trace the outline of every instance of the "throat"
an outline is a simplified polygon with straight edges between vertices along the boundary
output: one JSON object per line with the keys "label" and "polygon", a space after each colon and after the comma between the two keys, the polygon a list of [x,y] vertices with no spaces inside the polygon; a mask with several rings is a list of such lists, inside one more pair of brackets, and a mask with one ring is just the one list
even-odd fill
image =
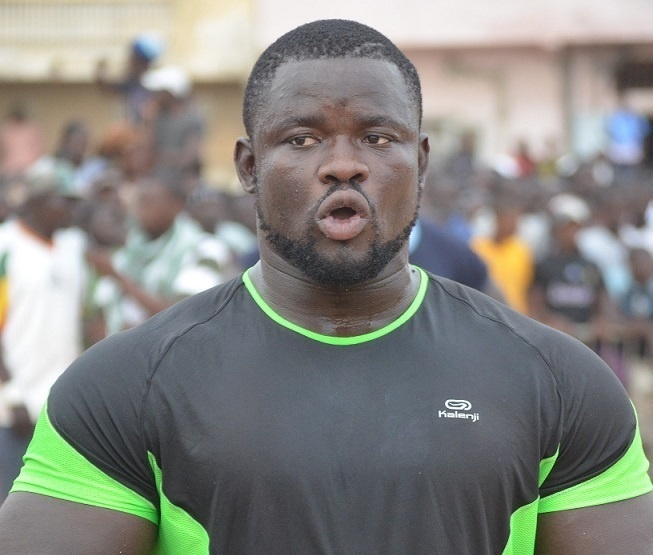
{"label": "throat", "polygon": [[374,282],[350,288],[326,289],[301,279],[291,279],[286,275],[281,281],[269,275],[267,271],[261,272],[261,263],[250,270],[250,277],[255,288],[264,301],[278,314],[288,321],[301,327],[319,334],[340,337],[350,337],[374,332],[387,326],[400,317],[409,307],[417,295],[420,283],[420,273],[415,269],[407,265],[400,271]]}

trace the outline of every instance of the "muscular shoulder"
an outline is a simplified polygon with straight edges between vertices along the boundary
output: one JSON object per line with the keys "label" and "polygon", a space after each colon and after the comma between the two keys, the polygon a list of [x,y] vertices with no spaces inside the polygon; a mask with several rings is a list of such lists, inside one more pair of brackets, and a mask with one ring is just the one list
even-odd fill
{"label": "muscular shoulder", "polygon": [[537,363],[538,368],[546,370],[556,380],[558,387],[564,390],[574,383],[579,387],[583,387],[588,375],[607,374],[610,381],[613,377],[606,365],[589,348],[570,336],[523,315],[479,292],[455,282],[432,275],[430,286],[434,297],[433,302],[441,316],[458,320],[460,328],[469,334],[470,341],[480,337],[502,338],[506,347],[521,345],[527,345]]}
{"label": "muscular shoulder", "polygon": [[228,282],[184,299],[166,310],[154,316],[135,328],[111,336],[95,345],[86,352],[69,368],[60,381],[65,384],[74,380],[90,381],[100,379],[104,374],[130,382],[149,380],[158,363],[178,339],[190,333],[197,327],[214,320],[224,320],[224,326],[229,324],[231,305],[234,297],[243,287],[240,277]]}

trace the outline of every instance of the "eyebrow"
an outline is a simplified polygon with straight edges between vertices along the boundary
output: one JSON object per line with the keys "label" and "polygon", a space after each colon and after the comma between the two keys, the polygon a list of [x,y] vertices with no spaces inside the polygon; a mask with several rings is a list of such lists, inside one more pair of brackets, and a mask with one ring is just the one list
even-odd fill
{"label": "eyebrow", "polygon": [[[275,127],[281,129],[285,129],[295,127],[306,127],[310,128],[321,127],[327,124],[327,118],[320,114],[313,114],[311,115],[292,115],[278,122]],[[406,130],[410,128],[407,124],[389,116],[380,114],[378,115],[363,116],[358,120],[358,124],[362,127],[388,127]]]}
{"label": "eyebrow", "polygon": [[404,129],[408,129],[410,127],[407,124],[389,116],[385,115],[374,115],[372,116],[362,117],[358,122],[364,127],[387,127]]}
{"label": "eyebrow", "polygon": [[275,124],[275,127],[283,129],[295,127],[319,127],[326,124],[327,120],[322,114],[314,114],[312,115],[292,115],[282,120]]}

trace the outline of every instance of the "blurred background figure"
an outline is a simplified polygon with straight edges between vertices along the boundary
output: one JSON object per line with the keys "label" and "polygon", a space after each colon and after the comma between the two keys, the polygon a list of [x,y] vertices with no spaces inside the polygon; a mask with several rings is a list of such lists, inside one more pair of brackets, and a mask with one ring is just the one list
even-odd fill
{"label": "blurred background figure", "polygon": [[627,318],[630,334],[637,342],[636,352],[641,356],[651,356],[651,339],[653,339],[653,255],[644,249],[638,248],[630,250],[629,257],[629,262],[632,278],[632,282],[628,289],[623,293],[620,304],[622,312]]}
{"label": "blurred background figure", "polygon": [[239,221],[239,209],[235,206],[238,202],[238,198],[223,191],[208,187],[199,187],[189,194],[187,204],[187,210],[190,216],[198,222],[205,232],[213,234],[228,247],[234,261],[243,256],[257,249],[256,233],[243,222]]}
{"label": "blurred background figure", "polygon": [[155,34],[143,34],[133,40],[129,47],[128,60],[123,77],[117,81],[111,81],[108,74],[108,64],[106,60],[100,60],[96,67],[95,80],[98,86],[104,91],[118,95],[122,98],[124,106],[124,116],[127,121],[133,124],[139,124],[143,122],[145,113],[153,93],[143,85],[141,78],[151,67],[164,50],[163,40]]}
{"label": "blurred background figure", "polygon": [[528,142],[523,139],[518,141],[514,157],[516,163],[517,173],[516,177],[524,178],[533,177],[537,171],[537,164],[532,155],[530,149]]}
{"label": "blurred background figure", "polygon": [[174,66],[168,66],[151,70],[144,74],[141,79],[143,86],[154,94],[149,103],[147,114],[144,119],[150,138],[154,166],[170,166],[183,171],[189,168],[201,168],[203,161],[202,153],[204,133],[205,132],[203,119],[198,115],[190,100],[192,87],[188,76],[182,68]]}
{"label": "blurred background figure", "polygon": [[534,266],[533,257],[529,247],[517,234],[518,223],[523,211],[519,198],[506,192],[496,198],[493,203],[494,229],[489,236],[475,236],[471,242],[472,248],[488,266],[489,274],[491,278],[501,292],[509,306],[524,314],[529,314],[528,301],[528,296],[534,273]]}
{"label": "blurred background figure", "polygon": [[486,265],[469,246],[469,245],[434,222],[425,217],[420,217],[412,231],[409,240],[409,258],[410,262],[436,275],[453,280],[483,292],[499,300],[504,300],[497,292],[489,277]]}
{"label": "blurred background figure", "polygon": [[577,238],[578,232],[589,220],[591,214],[589,206],[585,201],[573,195],[563,193],[553,197],[548,205],[552,220],[552,249],[536,266],[534,280],[529,296],[530,312],[535,319],[575,337],[596,351],[608,363],[623,382],[627,381],[625,363],[621,355],[619,329],[621,323],[617,308],[608,295],[598,266],[583,256],[578,249]]}
{"label": "blurred background figure", "polygon": [[462,190],[472,185],[473,178],[478,170],[478,157],[476,141],[476,136],[473,131],[468,130],[462,133],[458,149],[446,160],[445,172],[451,179],[457,188]]}
{"label": "blurred background figure", "polygon": [[0,186],[6,186],[14,180],[23,178],[26,171],[33,163],[45,153],[45,139],[42,127],[35,121],[29,118],[25,109],[17,104],[7,115],[5,120],[0,126]]}
{"label": "blurred background figure", "polygon": [[646,117],[645,117],[630,106],[623,95],[620,95],[618,105],[615,111],[608,115],[607,121],[608,143],[607,154],[614,167],[617,174],[617,181],[623,184],[631,184],[637,177],[637,171],[644,159],[645,152],[644,148],[646,138],[651,131],[651,125]]}
{"label": "blurred background figure", "polygon": [[46,399],[49,388],[70,363],[82,352],[82,316],[87,274],[84,259],[85,239],[79,230],[67,229],[72,223],[78,194],[54,173],[33,172],[27,176],[28,193],[18,217],[0,225],[0,375],[2,385],[0,400],[0,503],[4,498],[22,463],[22,456],[31,437],[35,421]]}
{"label": "blurred background figure", "polygon": [[592,214],[586,226],[580,229],[577,236],[577,242],[580,253],[599,267],[608,293],[617,304],[630,284],[631,280],[628,249],[620,234],[624,222],[626,210],[625,203],[621,190],[613,189],[600,189],[588,197]]}
{"label": "blurred background figure", "polygon": [[184,212],[185,202],[180,173],[169,169],[159,169],[138,183],[135,225],[128,232],[124,245],[113,252],[101,247],[92,248],[86,255],[97,273],[104,277],[96,286],[93,300],[103,317],[106,335],[133,327],[185,297],[221,283],[225,279],[223,272],[231,260],[228,248],[214,236],[207,233]]}

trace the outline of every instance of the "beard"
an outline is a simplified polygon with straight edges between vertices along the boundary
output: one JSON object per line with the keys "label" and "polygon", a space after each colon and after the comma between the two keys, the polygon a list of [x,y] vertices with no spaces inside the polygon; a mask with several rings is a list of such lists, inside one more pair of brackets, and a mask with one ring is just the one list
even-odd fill
{"label": "beard", "polygon": [[[350,246],[345,243],[340,245],[335,257],[326,257],[318,251],[316,239],[309,237],[299,240],[292,239],[272,227],[268,222],[261,208],[258,193],[256,197],[256,210],[260,229],[275,252],[290,263],[317,284],[328,287],[350,287],[374,279],[390,262],[406,243],[418,217],[420,189],[412,219],[395,238],[383,242],[378,239],[379,234],[374,207],[370,204],[375,239],[371,243],[363,257],[355,257]],[[333,191],[342,188],[342,184],[334,184],[316,205],[320,205]],[[369,200],[358,183],[351,183],[350,186]],[[314,224],[315,208],[307,219],[308,229]]]}

